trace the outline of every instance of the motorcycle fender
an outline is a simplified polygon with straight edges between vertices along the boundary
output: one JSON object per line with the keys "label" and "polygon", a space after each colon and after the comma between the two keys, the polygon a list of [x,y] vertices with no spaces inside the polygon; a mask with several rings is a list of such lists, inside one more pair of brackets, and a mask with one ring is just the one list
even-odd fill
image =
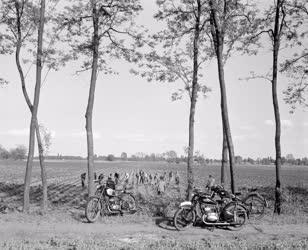
{"label": "motorcycle fender", "polygon": [[192,206],[192,202],[190,201],[185,201],[180,203],[180,208],[186,207],[187,208],[193,207]]}

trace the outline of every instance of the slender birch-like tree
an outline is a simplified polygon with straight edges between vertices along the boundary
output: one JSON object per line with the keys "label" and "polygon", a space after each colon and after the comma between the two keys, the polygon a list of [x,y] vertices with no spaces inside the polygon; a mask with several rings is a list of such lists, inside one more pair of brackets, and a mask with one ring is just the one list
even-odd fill
{"label": "slender birch-like tree", "polygon": [[[183,0],[176,2],[169,0],[157,0],[159,10],[155,16],[155,19],[163,23],[166,28],[152,36],[150,43],[153,47],[150,53],[145,55],[146,61],[139,64],[142,72],[140,75],[147,78],[149,81],[168,82],[174,82],[178,80],[184,82],[184,87],[172,95],[172,100],[181,99],[184,93],[188,94],[190,104],[188,124],[189,138],[188,136],[187,159],[187,179],[188,183],[187,190],[187,199],[191,199],[194,183],[193,165],[194,163],[194,144],[195,132],[194,128],[196,107],[199,92],[206,94],[210,89],[200,82],[202,82],[201,65],[213,55],[211,50],[205,48],[210,45],[206,40],[205,34],[208,16],[206,13],[206,1],[202,0]],[[208,50],[210,53],[203,53]]]}
{"label": "slender birch-like tree", "polygon": [[[22,48],[30,44],[33,46],[36,42],[34,35],[39,23],[40,17],[38,16],[39,12],[38,6],[34,5],[32,1],[24,0],[4,0],[2,3],[2,21],[1,23],[6,30],[5,38],[9,46],[10,50],[15,50],[15,61],[19,75],[21,84],[22,92],[28,107],[32,115],[34,107],[28,93],[26,85],[26,78],[21,61],[21,54]],[[44,149],[38,123],[37,118],[34,119],[35,133],[37,138],[39,158],[41,170],[42,188],[43,197],[42,202],[42,209],[44,212],[47,208],[48,199],[47,194],[47,175],[44,160]],[[25,192],[29,190],[27,187],[31,181],[31,172],[32,164],[31,159],[27,165],[25,184]],[[25,193],[24,195],[25,200],[24,203],[24,207],[26,204],[25,212],[29,209],[28,200],[27,202],[29,194]],[[29,146],[29,154],[33,151]],[[37,99],[38,92],[35,93]],[[39,91],[40,87],[35,89]]]}
{"label": "slender birch-like tree", "polygon": [[[281,154],[281,121],[278,94],[278,81],[279,71],[289,74],[290,80],[290,84],[286,92],[286,101],[293,105],[297,103],[303,103],[304,100],[302,99],[307,87],[307,69],[305,66],[307,58],[307,48],[305,42],[307,39],[308,11],[308,3],[304,0],[275,0],[264,12],[261,18],[256,19],[254,30],[258,31],[247,40],[250,44],[255,44],[260,47],[264,41],[259,39],[262,34],[266,34],[269,39],[270,43],[269,47],[272,54],[272,67],[271,72],[260,76],[254,75],[248,79],[255,78],[262,78],[268,80],[271,84],[272,99],[275,121],[275,171],[276,175],[275,194],[275,205],[274,212],[280,215],[282,202],[281,181],[281,167],[282,163]],[[278,57],[286,48],[289,53],[284,55],[287,59],[282,60]]]}
{"label": "slender birch-like tree", "polygon": [[[40,0],[39,13],[38,34],[37,43],[37,51],[36,58],[37,56],[36,67],[36,80],[33,103],[31,111],[30,135],[29,138],[29,149],[27,160],[26,171],[24,185],[23,212],[28,212],[30,208],[30,186],[33,161],[35,142],[35,134],[36,128],[39,135],[39,129],[37,119],[37,115],[39,103],[41,86],[41,82],[43,51],[43,39],[45,19],[45,0]],[[46,202],[43,206],[46,206],[47,204],[47,185],[45,185],[46,190],[46,198],[45,202]],[[46,180],[46,173],[44,177],[42,173],[42,179]],[[43,149],[39,149],[40,151]]]}
{"label": "slender birch-like tree", "polygon": [[67,27],[66,32],[61,34],[61,39],[69,44],[71,49],[66,54],[65,60],[74,60],[79,59],[83,61],[80,72],[91,71],[88,101],[85,115],[86,121],[87,152],[88,182],[88,192],[89,196],[94,195],[94,152],[93,129],[93,114],[96,85],[99,71],[105,74],[111,74],[115,72],[108,61],[110,59],[118,59],[122,58],[128,61],[135,61],[140,56],[134,51],[134,47],[141,46],[140,36],[134,30],[134,19],[142,9],[139,0],[92,0],[88,1],[80,0],[73,0],[68,3],[64,11],[57,19],[59,26]]}
{"label": "slender birch-like tree", "polygon": [[[225,77],[224,66],[227,60],[231,55],[235,51],[241,50],[241,43],[245,40],[243,40],[251,31],[252,21],[256,15],[256,11],[253,4],[247,2],[236,0],[208,0],[210,17],[209,34],[211,37],[217,61],[219,83],[221,98],[221,113],[223,126],[223,142],[221,175],[221,181],[224,182],[224,171],[227,160],[226,161],[227,154],[229,157],[231,189],[234,194],[236,188],[235,184],[234,175],[235,162],[234,157],[234,148],[229,119],[227,96],[226,80]],[[228,155],[226,152],[226,144],[228,149]]]}

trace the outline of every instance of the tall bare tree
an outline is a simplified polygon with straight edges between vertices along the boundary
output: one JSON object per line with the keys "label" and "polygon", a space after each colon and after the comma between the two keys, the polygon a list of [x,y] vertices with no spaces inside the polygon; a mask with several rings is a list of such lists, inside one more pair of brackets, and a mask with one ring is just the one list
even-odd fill
{"label": "tall bare tree", "polygon": [[[262,78],[268,80],[271,84],[272,100],[275,119],[275,170],[276,174],[275,195],[275,205],[274,212],[280,215],[282,202],[281,191],[281,167],[282,163],[281,154],[281,123],[277,85],[278,85],[278,79],[279,71],[289,73],[294,73],[295,75],[290,74],[291,81],[289,82],[299,84],[294,88],[290,85],[286,93],[286,101],[292,104],[303,101],[302,96],[305,92],[306,88],[304,82],[307,77],[307,72],[304,65],[307,59],[307,49],[304,42],[307,37],[308,13],[307,9],[308,3],[304,0],[275,0],[264,12],[262,16],[255,21],[254,28],[257,32],[248,39],[250,45],[254,45],[261,46],[263,41],[259,39],[261,34],[267,34],[270,40],[270,47],[272,55],[272,67],[271,72],[265,75],[254,75],[248,78]],[[286,60],[279,59],[279,55],[284,52],[282,50],[287,48],[289,53],[295,50],[294,55],[285,54]]]}
{"label": "tall bare tree", "polygon": [[234,50],[241,50],[240,44],[244,38],[251,30],[250,28],[252,19],[255,17],[255,12],[252,4],[244,3],[244,1],[234,0],[209,0],[210,25],[210,29],[209,33],[212,39],[216,58],[217,60],[218,74],[221,97],[221,113],[223,126],[223,142],[222,165],[222,169],[224,169],[226,153],[224,149],[226,144],[228,148],[229,163],[230,167],[231,189],[234,194],[235,191],[234,168],[235,164],[234,155],[234,148],[229,119],[227,99],[227,93],[224,68],[226,61]]}
{"label": "tall bare tree", "polygon": [[[188,182],[187,191],[187,197],[189,200],[192,194],[194,179],[193,171],[194,157],[194,127],[196,107],[198,96],[198,92],[203,92],[204,94],[209,91],[208,87],[201,83],[201,65],[212,56],[212,52],[205,47],[209,45],[205,38],[205,34],[207,19],[207,15],[205,11],[206,1],[202,0],[190,0],[192,1],[183,0],[176,2],[169,0],[159,0],[157,3],[159,8],[158,13],[154,16],[156,20],[166,23],[166,28],[152,36],[150,43],[153,47],[150,53],[146,54],[146,61],[139,64],[142,72],[141,75],[151,81],[153,80],[161,82],[172,82],[180,80],[184,83],[184,88],[180,89],[172,95],[173,100],[181,99],[184,93],[187,93],[190,101],[189,120],[188,125],[189,133],[187,153],[187,178]],[[203,52],[209,50],[209,54]]]}
{"label": "tall bare tree", "polygon": [[88,102],[85,116],[86,120],[86,128],[87,144],[88,190],[89,196],[94,195],[94,154],[93,127],[92,123],[96,84],[99,71],[106,74],[115,73],[107,60],[111,58],[123,58],[129,61],[134,61],[138,56],[134,51],[134,47],[139,45],[140,36],[134,31],[134,17],[140,12],[141,8],[138,0],[129,0],[125,1],[119,0],[110,1],[102,0],[92,0],[88,1],[78,0],[73,0],[67,7],[65,12],[58,18],[59,25],[67,27],[67,32],[64,34],[69,38],[61,37],[69,43],[71,50],[66,56],[65,60],[76,59],[82,57],[83,61],[82,69],[79,72],[91,70],[91,75]]}
{"label": "tall bare tree", "polygon": [[[11,51],[15,48],[15,60],[21,83],[22,90],[25,100],[33,117],[34,106],[31,101],[26,86],[26,79],[20,57],[22,47],[25,47],[27,43],[35,43],[33,36],[39,22],[40,17],[38,15],[38,7],[34,5],[31,1],[25,0],[5,0],[1,2],[3,6],[1,23],[8,32],[6,33],[5,38]],[[45,211],[47,207],[47,203],[48,199],[47,194],[47,177],[43,153],[43,147],[40,133],[37,118],[33,118],[34,122],[35,132],[37,139],[40,163],[43,194],[42,205],[42,210]],[[32,161],[30,156],[27,166],[25,184],[25,189],[24,200],[25,211],[29,210],[29,198],[27,198],[29,195],[27,186],[30,185],[31,179],[31,175]],[[33,149],[29,146],[30,155]],[[40,87],[35,89],[39,91]],[[30,135],[30,141],[33,139]],[[35,95],[40,94],[36,92]],[[37,100],[39,97],[36,96]],[[36,100],[38,106],[38,99],[37,101]],[[30,142],[31,146],[32,142]]]}
{"label": "tall bare tree", "polygon": [[[39,135],[39,130],[38,126],[37,117],[40,95],[41,83],[42,65],[43,51],[43,38],[45,18],[45,0],[40,0],[40,13],[38,30],[37,49],[36,78],[36,82],[35,86],[34,99],[31,111],[32,111],[32,115],[31,119],[30,128],[29,149],[27,161],[25,179],[24,190],[23,211],[28,213],[30,206],[30,186],[31,176],[33,161],[35,141],[35,134],[36,128]],[[42,177],[46,182],[46,177],[42,173]],[[46,199],[47,197],[47,188],[46,190]],[[38,149],[41,150],[43,149]]]}

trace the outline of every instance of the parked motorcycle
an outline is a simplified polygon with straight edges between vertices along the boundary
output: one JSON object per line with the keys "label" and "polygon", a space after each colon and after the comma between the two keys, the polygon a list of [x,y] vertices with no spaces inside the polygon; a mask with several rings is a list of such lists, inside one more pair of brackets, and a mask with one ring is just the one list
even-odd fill
{"label": "parked motorcycle", "polygon": [[246,223],[247,219],[247,215],[246,208],[243,203],[234,197],[229,200],[219,199],[221,200],[214,200],[215,193],[210,194],[198,191],[194,193],[191,201],[185,201],[180,204],[179,208],[176,212],[174,216],[174,226],[179,230],[183,230],[190,226],[194,224],[201,219],[203,224],[212,228],[217,227],[226,227],[232,229],[239,229]]}
{"label": "parked motorcycle", "polygon": [[98,184],[97,189],[94,197],[90,197],[86,205],[85,212],[86,219],[90,222],[95,222],[101,213],[102,217],[104,215],[118,214],[122,215],[126,213],[132,213],[136,212],[136,202],[135,198],[133,194],[129,193],[127,188],[123,188],[122,190],[114,190],[116,189],[105,184]]}
{"label": "parked motorcycle", "polygon": [[227,191],[220,185],[216,185],[211,188],[212,194],[217,195],[223,200],[230,199],[235,199],[239,202],[242,202],[245,206],[247,214],[249,219],[253,219],[256,220],[260,219],[264,216],[265,212],[265,208],[268,207],[267,201],[266,200],[263,196],[258,193],[256,189],[249,189],[249,193],[245,196],[241,198],[241,193],[238,192],[234,194],[236,195],[231,194]]}

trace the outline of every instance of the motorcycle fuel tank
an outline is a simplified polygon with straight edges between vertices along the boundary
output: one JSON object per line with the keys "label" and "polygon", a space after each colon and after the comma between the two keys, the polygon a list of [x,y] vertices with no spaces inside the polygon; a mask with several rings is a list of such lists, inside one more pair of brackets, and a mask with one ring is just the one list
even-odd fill
{"label": "motorcycle fuel tank", "polygon": [[207,221],[214,222],[218,220],[218,217],[216,213],[212,212],[211,212],[207,214],[206,219]]}
{"label": "motorcycle fuel tank", "polygon": [[180,207],[192,206],[192,202],[189,201],[185,201],[180,203]]}

